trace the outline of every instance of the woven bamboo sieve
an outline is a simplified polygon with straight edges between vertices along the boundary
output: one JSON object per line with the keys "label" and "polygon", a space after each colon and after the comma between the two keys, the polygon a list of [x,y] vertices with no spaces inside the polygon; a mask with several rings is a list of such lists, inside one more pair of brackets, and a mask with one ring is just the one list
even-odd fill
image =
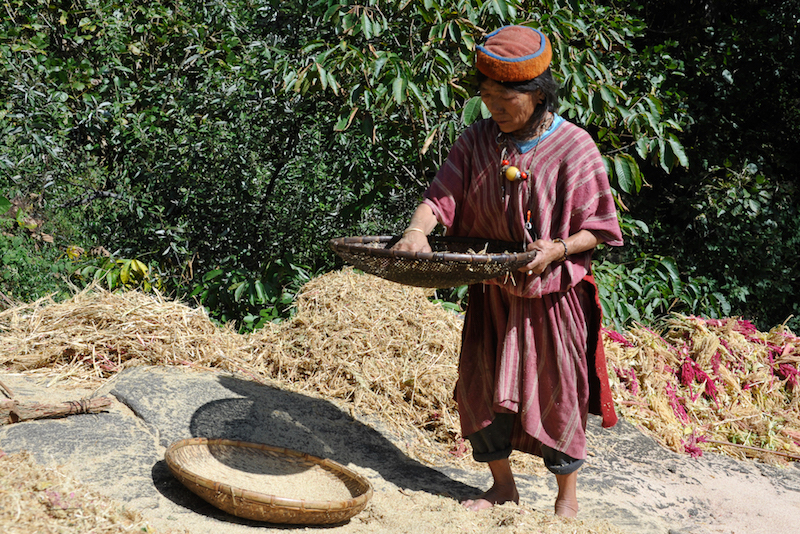
{"label": "woven bamboo sieve", "polygon": [[521,243],[473,238],[453,237],[427,237],[432,251],[427,253],[392,250],[391,247],[401,238],[397,236],[362,236],[332,239],[328,244],[344,261],[366,272],[388,280],[407,285],[432,288],[445,288],[478,283],[510,273],[532,261],[537,251],[523,252]]}
{"label": "woven bamboo sieve", "polygon": [[336,462],[289,449],[273,447],[261,444],[221,439],[193,438],[178,441],[170,445],[164,457],[170,471],[190,490],[214,506],[237,517],[273,523],[310,524],[332,524],[344,522],[363,510],[371,497],[373,490],[368,480]]}

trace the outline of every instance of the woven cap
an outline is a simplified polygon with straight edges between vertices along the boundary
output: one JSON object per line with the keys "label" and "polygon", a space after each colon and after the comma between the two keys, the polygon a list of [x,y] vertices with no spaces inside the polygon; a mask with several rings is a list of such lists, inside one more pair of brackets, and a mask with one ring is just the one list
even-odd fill
{"label": "woven cap", "polygon": [[491,79],[500,82],[517,82],[531,80],[546,71],[550,64],[552,57],[552,50],[549,40],[541,31],[525,26],[505,26],[488,35],[484,45],[477,47],[477,54],[476,65],[479,71]]}

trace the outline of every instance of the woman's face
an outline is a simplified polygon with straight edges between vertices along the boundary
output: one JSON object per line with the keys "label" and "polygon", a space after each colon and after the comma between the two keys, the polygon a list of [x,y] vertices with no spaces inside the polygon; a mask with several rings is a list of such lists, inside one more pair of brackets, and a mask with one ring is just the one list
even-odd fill
{"label": "woman's face", "polygon": [[492,114],[492,118],[497,124],[503,133],[512,133],[520,131],[525,128],[537,105],[542,102],[543,98],[541,91],[530,93],[518,92],[507,88],[493,80],[488,79],[480,84],[481,99]]}

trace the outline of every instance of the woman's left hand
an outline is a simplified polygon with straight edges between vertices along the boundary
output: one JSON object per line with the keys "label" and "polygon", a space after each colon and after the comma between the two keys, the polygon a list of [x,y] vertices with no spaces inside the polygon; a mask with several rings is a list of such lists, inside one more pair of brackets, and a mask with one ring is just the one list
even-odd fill
{"label": "woman's left hand", "polygon": [[518,269],[521,272],[527,272],[538,275],[544,272],[551,263],[559,261],[564,255],[564,248],[561,243],[540,239],[527,245],[527,251],[537,250],[537,253],[533,261]]}

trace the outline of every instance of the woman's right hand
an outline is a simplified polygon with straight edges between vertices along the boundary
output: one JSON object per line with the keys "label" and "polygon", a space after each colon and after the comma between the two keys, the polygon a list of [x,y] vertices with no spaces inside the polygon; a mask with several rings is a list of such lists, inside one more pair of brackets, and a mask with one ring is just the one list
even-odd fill
{"label": "woman's right hand", "polygon": [[431,252],[432,250],[425,234],[416,230],[407,231],[403,236],[392,248],[392,250],[397,250],[415,252]]}
{"label": "woman's right hand", "polygon": [[401,239],[391,248],[394,250],[417,252],[432,252],[431,248],[427,239],[427,234],[431,232],[437,224],[437,220],[430,206],[422,202],[416,209],[410,220],[409,225],[403,233]]}

